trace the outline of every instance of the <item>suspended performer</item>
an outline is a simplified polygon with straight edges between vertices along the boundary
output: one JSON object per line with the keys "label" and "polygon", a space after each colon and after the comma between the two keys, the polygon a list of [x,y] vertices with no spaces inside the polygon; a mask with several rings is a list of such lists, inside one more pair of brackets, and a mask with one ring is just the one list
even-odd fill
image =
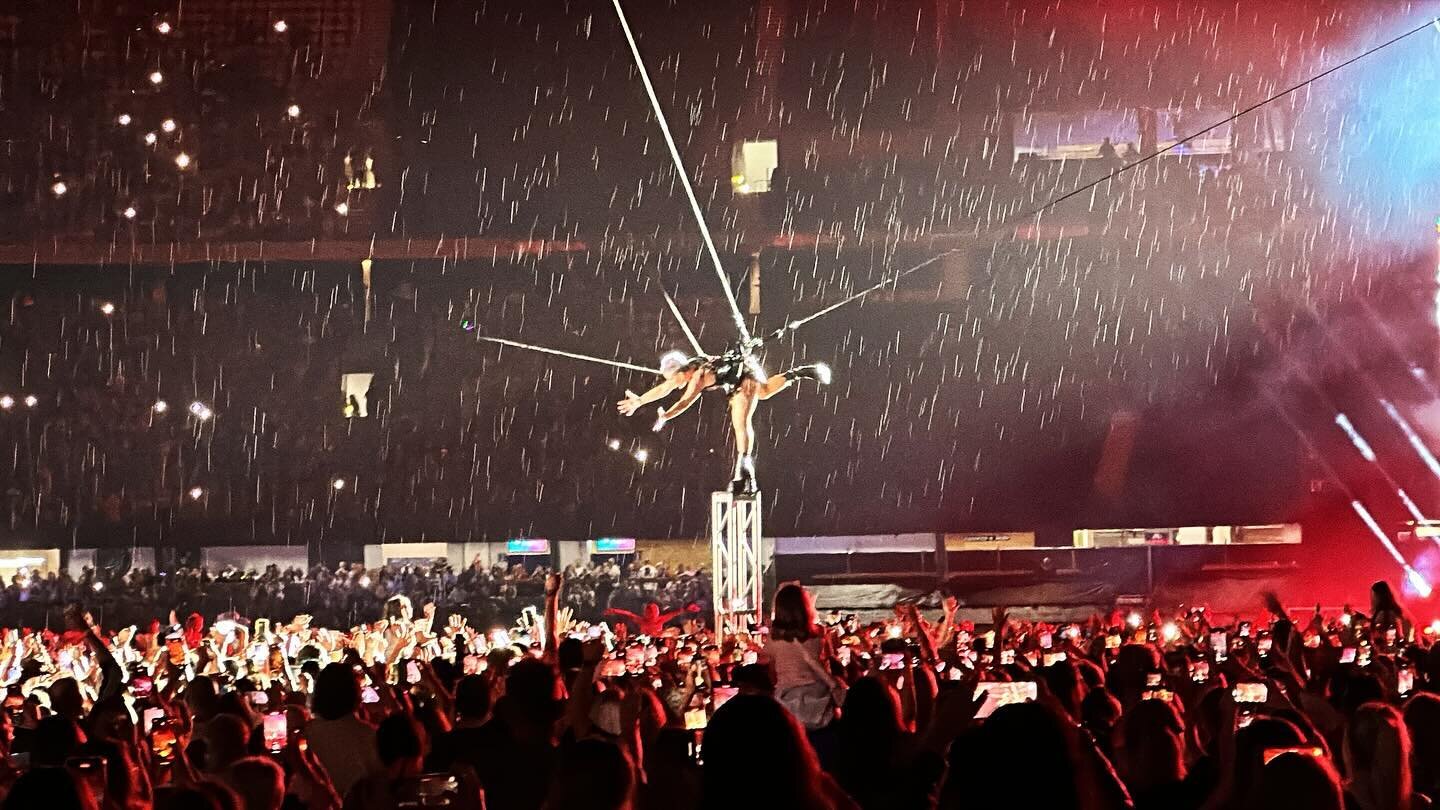
{"label": "suspended performer", "polygon": [[705,391],[717,391],[726,396],[736,445],[736,464],[730,492],[737,495],[753,496],[758,490],[754,463],[755,437],[753,418],[759,403],[785,390],[795,380],[810,379],[827,386],[831,380],[831,369],[823,363],[802,365],[768,377],[754,356],[738,344],[718,356],[689,357],[679,352],[670,352],[661,359],[660,370],[664,381],[640,395],[627,390],[626,397],[616,405],[620,413],[629,417],[644,406],[659,401],[675,391],[682,391],[680,397],[669,407],[660,407],[653,429],[659,431],[670,421],[684,413]]}

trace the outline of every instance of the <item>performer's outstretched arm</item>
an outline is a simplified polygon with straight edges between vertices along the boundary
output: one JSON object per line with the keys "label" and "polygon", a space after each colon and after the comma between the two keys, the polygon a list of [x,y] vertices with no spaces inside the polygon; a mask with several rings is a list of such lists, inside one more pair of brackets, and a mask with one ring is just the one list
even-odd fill
{"label": "performer's outstretched arm", "polygon": [[641,623],[642,617],[630,611],[619,608],[610,608],[605,611],[603,615],[609,615],[618,617],[623,621],[629,621],[638,627]]}
{"label": "performer's outstretched arm", "polygon": [[690,377],[685,391],[677,401],[668,409],[662,408],[653,429],[658,431],[669,421],[682,414],[697,400],[703,392],[705,387],[704,374],[695,374]]}
{"label": "performer's outstretched arm", "polygon": [[626,398],[616,405],[621,413],[627,416],[631,415],[641,407],[664,398],[682,386],[683,382],[676,380],[665,380],[642,394],[637,395],[630,391],[626,390]]}

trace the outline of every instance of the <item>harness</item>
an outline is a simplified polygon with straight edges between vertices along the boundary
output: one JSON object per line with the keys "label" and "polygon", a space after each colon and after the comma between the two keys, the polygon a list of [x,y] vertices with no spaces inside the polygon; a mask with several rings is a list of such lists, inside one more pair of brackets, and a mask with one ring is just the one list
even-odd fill
{"label": "harness", "polygon": [[688,370],[699,370],[708,368],[716,380],[704,390],[717,390],[728,397],[736,391],[747,376],[763,383],[764,379],[756,363],[742,347],[737,346],[728,349],[717,357],[699,357],[691,359],[684,368]]}

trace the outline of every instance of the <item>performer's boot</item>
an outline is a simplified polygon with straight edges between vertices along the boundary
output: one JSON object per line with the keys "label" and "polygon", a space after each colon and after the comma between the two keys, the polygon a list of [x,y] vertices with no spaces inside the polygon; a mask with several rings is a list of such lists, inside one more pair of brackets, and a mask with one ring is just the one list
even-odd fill
{"label": "performer's boot", "polygon": [[752,496],[758,493],[758,485],[756,479],[753,455],[742,455],[737,459],[735,475],[730,488],[732,495]]}
{"label": "performer's boot", "polygon": [[796,380],[807,379],[814,380],[823,385],[831,384],[832,375],[830,367],[822,362],[798,367],[785,371],[783,376],[789,380]]}

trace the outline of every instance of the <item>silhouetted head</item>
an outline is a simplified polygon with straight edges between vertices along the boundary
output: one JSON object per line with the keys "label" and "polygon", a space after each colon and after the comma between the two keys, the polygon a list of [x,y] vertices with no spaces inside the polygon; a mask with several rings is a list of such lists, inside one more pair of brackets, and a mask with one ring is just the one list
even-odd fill
{"label": "silhouetted head", "polygon": [[235,762],[229,769],[227,782],[240,797],[246,810],[278,810],[284,803],[286,794],[284,770],[271,759],[264,757],[248,757]]}
{"label": "silhouetted head", "polygon": [[1430,796],[1440,785],[1440,697],[1426,693],[1421,693],[1412,698],[1405,706],[1403,717],[1411,735],[1413,775],[1416,790]]}
{"label": "silhouetted head", "polygon": [[[1077,763],[1083,761],[1077,746],[1078,738],[1066,719],[1054,710],[1041,703],[1018,703],[1000,707],[978,727],[958,740],[949,754],[953,769],[985,776],[948,786],[942,797],[942,807],[1006,806],[1015,800],[1016,785],[1025,785],[1027,806],[1061,810],[1077,810],[1082,806]],[[1045,774],[1038,780],[1035,774]]]}
{"label": "silhouetted head", "polygon": [[1360,797],[1365,805],[1399,807],[1410,797],[1412,790],[1410,763],[1411,746],[1408,732],[1399,712],[1388,704],[1373,702],[1361,706],[1352,718],[1344,739],[1344,751],[1351,792]]}
{"label": "silhouetted head", "polygon": [[1140,702],[1123,716],[1120,728],[1119,756],[1117,764],[1127,784],[1133,790],[1178,781],[1184,777],[1184,724],[1173,705],[1162,700],[1151,699]]}
{"label": "silhouetted head", "polygon": [[608,741],[590,739],[579,741],[569,748],[561,761],[560,771],[565,777],[553,780],[543,810],[627,810],[631,805],[635,782],[634,766],[623,749]]}
{"label": "silhouetted head", "polygon": [[347,664],[336,662],[328,665],[321,671],[317,679],[313,702],[314,711],[320,717],[327,720],[338,720],[354,712],[359,708],[361,695],[358,681],[352,667]]}
{"label": "silhouetted head", "polygon": [[1258,782],[1264,765],[1264,753],[1267,749],[1301,747],[1307,744],[1305,736],[1296,725],[1286,720],[1269,716],[1259,716],[1235,733],[1235,796],[1247,796]]}
{"label": "silhouetted head", "polygon": [[427,744],[427,737],[424,729],[418,721],[406,714],[394,713],[382,720],[376,731],[376,751],[380,764],[397,776],[413,777],[420,774]]}
{"label": "silhouetted head", "polygon": [[859,680],[848,690],[843,707],[841,731],[848,744],[867,747],[890,747],[904,730],[899,697],[895,690],[888,682],[876,677],[867,677]]}
{"label": "silhouetted head", "polygon": [[819,795],[820,767],[815,753],[798,722],[773,698],[756,695],[736,695],[715,712],[704,735],[703,808],[732,808],[737,803],[736,774],[744,774],[748,783],[764,785],[767,802],[772,807],[815,808]]}
{"label": "silhouetted head", "polygon": [[488,716],[492,708],[492,694],[489,680],[483,676],[473,674],[462,677],[456,688],[454,704],[457,716],[463,720],[480,720]]}
{"label": "silhouetted head", "polygon": [[53,715],[43,719],[37,724],[32,737],[31,759],[34,767],[62,767],[68,757],[73,756],[86,741],[84,734],[76,723],[68,718],[58,715]]}
{"label": "silhouetted head", "polygon": [[1338,775],[1328,759],[1297,753],[1283,753],[1263,766],[1253,794],[1252,808],[1302,807],[1317,810],[1340,810],[1345,806]]}
{"label": "silhouetted head", "polygon": [[51,810],[92,810],[98,806],[87,790],[81,790],[79,782],[71,777],[64,768],[34,768],[20,776],[7,795],[3,805],[4,810],[18,810],[41,807]]}

